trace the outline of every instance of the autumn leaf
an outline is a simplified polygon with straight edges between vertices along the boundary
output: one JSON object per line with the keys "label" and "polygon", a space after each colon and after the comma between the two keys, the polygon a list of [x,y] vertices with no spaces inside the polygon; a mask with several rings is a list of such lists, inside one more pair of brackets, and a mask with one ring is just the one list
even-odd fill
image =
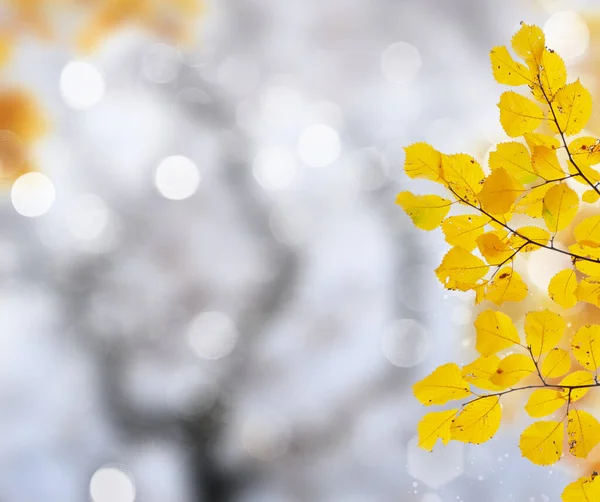
{"label": "autumn leaf", "polygon": [[570,373],[560,381],[559,385],[566,387],[577,387],[582,386],[584,387],[572,389],[570,395],[570,401],[575,402],[584,397],[594,383],[594,378],[593,374],[587,371],[581,370]]}
{"label": "autumn leaf", "polygon": [[508,267],[503,267],[486,287],[484,298],[498,305],[508,301],[521,301],[527,296],[528,290],[527,286],[524,282],[519,274]]}
{"label": "autumn leaf", "polygon": [[432,230],[440,225],[450,209],[452,202],[436,195],[427,195],[421,196],[415,195],[407,191],[405,191],[398,194],[396,201],[404,210],[411,219],[416,227],[426,230]]}
{"label": "autumn leaf", "polygon": [[579,203],[579,199],[576,193],[569,187],[564,182],[549,189],[543,200],[543,216],[547,226],[548,230],[555,233],[565,228],[571,223],[577,212]]}
{"label": "autumn leaf", "polygon": [[512,235],[509,240],[509,246],[513,249],[517,249],[521,252],[530,252],[538,250],[542,247],[547,245],[550,238],[549,233],[544,229],[534,226],[527,226],[516,229],[515,234]]}
{"label": "autumn leaf", "polygon": [[534,83],[531,87],[532,94],[537,100],[543,103],[554,101],[555,96],[560,89],[566,85],[567,75],[565,64],[561,57],[555,52],[544,49],[542,52],[539,64],[535,72],[537,76]]}
{"label": "autumn leaf", "polygon": [[440,180],[442,176],[442,154],[428,144],[423,142],[416,143],[404,148],[405,152],[405,157],[404,172],[411,178],[421,178],[436,181]]}
{"label": "autumn leaf", "polygon": [[[495,373],[500,361],[499,357],[495,355],[486,356],[482,355],[462,368],[462,375],[465,381],[482,389],[489,390],[499,390],[499,387],[491,382],[490,378]],[[495,337],[493,334],[485,335],[486,336]],[[492,337],[492,339],[492,345],[494,342]]]}
{"label": "autumn leaf", "polygon": [[567,393],[564,391],[559,391],[555,389],[536,389],[530,396],[525,406],[526,411],[531,417],[538,418],[547,416],[555,412],[567,403]]}
{"label": "autumn leaf", "polygon": [[511,137],[516,137],[535,130],[545,118],[544,114],[538,105],[534,102],[526,97],[511,91],[502,93],[498,106],[500,110],[500,121],[503,128],[507,135]]}
{"label": "autumn leaf", "polygon": [[536,371],[535,365],[529,356],[522,354],[510,354],[500,361],[495,373],[491,378],[492,383],[497,384],[500,388],[505,389],[513,386],[528,376]]}
{"label": "autumn leaf", "polygon": [[573,409],[569,411],[567,418],[567,431],[569,451],[573,456],[581,458],[586,458],[590,452],[600,441],[600,422],[593,416],[590,413],[580,410]]}
{"label": "autumn leaf", "polygon": [[556,93],[552,107],[556,121],[550,121],[551,125],[557,133],[562,132],[567,135],[571,135],[579,133],[586,125],[591,115],[592,105],[592,99],[588,90],[578,80],[565,86]]}
{"label": "autumn leaf", "polygon": [[498,395],[477,399],[465,405],[453,422],[451,429],[451,438],[466,443],[482,444],[492,438],[499,428],[501,420],[501,408]]}
{"label": "autumn leaf", "polygon": [[543,31],[538,26],[521,23],[521,27],[513,37],[511,43],[514,51],[528,63],[532,63],[536,65],[540,63],[545,46],[545,37]]}
{"label": "autumn leaf", "polygon": [[487,309],[479,314],[474,323],[476,331],[476,350],[484,356],[490,356],[500,351],[511,347],[516,344],[520,344],[519,335],[515,326],[509,316],[501,312],[490,309]]}
{"label": "autumn leaf", "polygon": [[451,245],[460,247],[468,251],[473,250],[476,246],[476,239],[484,233],[486,224],[491,220],[487,217],[482,215],[460,215],[446,218],[442,223],[442,228],[446,241]]}
{"label": "autumn leaf", "polygon": [[490,58],[493,74],[496,81],[501,84],[514,86],[518,86],[532,83],[530,72],[526,66],[514,60],[505,46],[499,46],[492,49],[490,53]]}
{"label": "autumn leaf", "polygon": [[577,302],[577,298],[575,294],[578,286],[577,279],[574,270],[570,269],[566,269],[559,272],[553,276],[549,283],[548,290],[549,295],[552,300],[564,308],[572,308]]}
{"label": "autumn leaf", "polygon": [[435,412],[431,412],[427,414],[422,418],[417,427],[418,433],[418,446],[427,450],[432,451],[438,439],[442,440],[443,444],[447,445],[451,438],[451,430],[452,421],[458,412],[457,409]]}
{"label": "autumn leaf", "polygon": [[508,240],[503,240],[504,236],[499,236],[497,232],[488,232],[477,238],[477,245],[480,252],[489,265],[500,265],[506,263],[515,253],[509,245]]}
{"label": "autumn leaf", "polygon": [[563,445],[564,425],[562,421],[538,421],[527,427],[520,437],[519,445],[522,455],[535,464],[540,465],[551,465],[557,462],[561,458],[563,451]]}
{"label": "autumn leaf", "polygon": [[565,173],[559,162],[556,149],[543,146],[534,146],[532,150],[532,154],[531,158],[533,171],[540,177],[547,181],[555,180],[559,180],[565,177]]}
{"label": "autumn leaf", "polygon": [[426,406],[444,404],[449,401],[459,399],[471,395],[468,384],[463,378],[459,367],[453,363],[447,363],[434,370],[429,376],[413,385],[413,392],[415,396],[420,402]]}
{"label": "autumn leaf", "polygon": [[595,472],[592,476],[586,476],[580,478],[566,487],[562,494],[562,502],[590,502],[600,500],[600,479]]}
{"label": "autumn leaf", "polygon": [[493,215],[503,214],[509,212],[517,198],[521,195],[524,190],[521,184],[503,168],[497,168],[485,179],[481,191],[477,196],[484,210]]}
{"label": "autumn leaf", "polygon": [[465,249],[458,247],[454,247],[445,255],[440,265],[435,271],[436,275],[442,284],[448,289],[468,290],[475,286],[478,280],[485,276],[489,267],[481,260],[473,255]]}
{"label": "autumn leaf", "polygon": [[526,336],[526,340],[533,356],[537,360],[556,346],[563,336],[567,325],[561,316],[546,309],[542,311],[530,312],[526,314],[524,328]]}
{"label": "autumn leaf", "polygon": [[564,375],[571,369],[571,358],[569,352],[560,348],[554,348],[544,357],[541,367],[541,373],[544,378],[556,378]]}
{"label": "autumn leaf", "polygon": [[490,152],[488,163],[492,172],[499,169],[503,169],[519,183],[524,184],[530,183],[538,179],[538,175],[535,171],[532,165],[532,159],[525,145],[520,142],[510,142],[498,143],[495,150]]}
{"label": "autumn leaf", "polygon": [[472,204],[477,202],[477,194],[480,190],[484,178],[484,174],[482,169],[478,162],[471,156],[464,154],[456,154],[452,155],[443,155],[442,160],[443,180],[451,191],[460,199]]}
{"label": "autumn leaf", "polygon": [[600,216],[597,215],[586,218],[577,225],[574,230],[574,236],[577,242],[580,244],[593,247],[600,247]]}
{"label": "autumn leaf", "polygon": [[571,343],[571,349],[575,358],[582,366],[588,370],[597,370],[600,366],[600,326],[588,324],[580,328],[573,336]]}

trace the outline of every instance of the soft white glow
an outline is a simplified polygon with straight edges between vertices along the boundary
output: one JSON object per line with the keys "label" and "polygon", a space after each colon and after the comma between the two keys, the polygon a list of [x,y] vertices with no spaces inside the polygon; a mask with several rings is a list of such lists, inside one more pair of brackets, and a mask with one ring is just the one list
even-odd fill
{"label": "soft white glow", "polygon": [[472,318],[472,313],[471,309],[461,305],[457,305],[459,306],[454,307],[452,311],[451,318],[454,323],[461,326],[466,325],[470,323]]}
{"label": "soft white glow", "polygon": [[105,81],[98,69],[89,63],[82,61],[71,61],[63,68],[60,78],[60,88],[63,99],[66,104],[73,109],[82,110],[90,108],[99,102],[105,94]]}
{"label": "soft white glow", "polygon": [[422,65],[421,57],[418,50],[411,44],[404,42],[397,42],[387,47],[383,53],[381,59],[381,69],[384,76],[389,80],[393,82],[403,83],[411,80],[416,77]]}
{"label": "soft white glow", "polygon": [[552,15],[546,22],[544,26],[544,30],[546,38],[546,43],[549,48],[555,50],[567,62],[575,61],[581,57],[586,51],[589,45],[590,37],[589,30],[586,23],[577,13],[570,11],[561,11]]}
{"label": "soft white glow", "polygon": [[86,194],[78,197],[74,200],[67,216],[67,222],[69,230],[74,237],[83,240],[92,240],[98,238],[107,226],[109,215],[108,209],[103,201],[97,196],[93,194]]}
{"label": "soft white glow", "polygon": [[253,174],[258,183],[266,189],[271,190],[283,189],[290,186],[295,176],[296,168],[295,162],[293,157],[285,148],[270,147],[260,151],[254,160],[253,165]]}
{"label": "soft white glow", "polygon": [[332,128],[323,124],[316,124],[308,127],[301,135],[298,142],[298,153],[302,161],[308,165],[314,167],[323,167],[331,164],[337,160],[340,154],[341,147],[339,137],[336,131]]}
{"label": "soft white glow", "polygon": [[425,356],[429,345],[427,332],[423,326],[413,319],[401,319],[392,323],[386,330],[383,335],[381,343],[382,351],[384,355],[392,364],[402,367],[411,367],[420,363]]}
{"label": "soft white glow", "polygon": [[247,419],[243,425],[241,433],[241,442],[244,449],[249,455],[260,460],[269,461],[279,457],[284,454],[287,449],[289,440],[289,434],[288,429],[284,421],[277,416],[270,415],[268,416],[254,416]]}
{"label": "soft white glow", "polygon": [[547,291],[548,285],[552,277],[560,271],[570,266],[570,260],[568,256],[556,253],[551,250],[545,249],[540,249],[529,257],[527,265],[527,271],[529,275],[530,281],[542,291]]}
{"label": "soft white glow", "polygon": [[230,354],[233,350],[237,341],[238,335],[236,327],[234,323],[228,316],[221,312],[215,311],[207,311],[199,314],[192,322],[188,331],[188,338],[190,345],[199,357],[204,359],[215,360],[220,359]]}
{"label": "soft white glow", "polygon": [[158,190],[164,197],[174,200],[181,200],[189,197],[195,193],[201,180],[201,177],[197,167],[191,160],[186,157],[177,155],[168,157],[163,160],[156,169],[155,178],[155,183]]}
{"label": "soft white glow", "polygon": [[135,498],[135,488],[133,480],[130,475],[115,467],[102,467],[94,473],[90,482],[90,492],[93,502],[134,502]]}
{"label": "soft white glow", "polygon": [[142,64],[142,70],[146,78],[156,83],[167,83],[172,81],[177,78],[181,70],[182,64],[181,56],[177,50],[167,44],[159,43],[152,46],[144,56]]}
{"label": "soft white glow", "polygon": [[33,172],[22,175],[13,183],[11,191],[11,197],[12,203],[16,211],[23,216],[32,217],[40,216],[46,213],[51,207],[55,200],[55,189],[51,180],[42,173]]}

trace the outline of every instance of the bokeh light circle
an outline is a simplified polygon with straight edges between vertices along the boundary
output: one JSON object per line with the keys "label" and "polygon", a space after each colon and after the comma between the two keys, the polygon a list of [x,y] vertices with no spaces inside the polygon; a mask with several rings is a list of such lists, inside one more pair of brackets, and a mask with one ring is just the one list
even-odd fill
{"label": "bokeh light circle", "polygon": [[106,85],[103,76],[97,68],[88,62],[82,61],[71,61],[63,68],[60,78],[60,91],[65,104],[71,108],[78,110],[84,110],[90,108],[99,102],[104,95]]}
{"label": "bokeh light circle", "polygon": [[408,82],[416,77],[420,70],[422,65],[422,60],[419,52],[415,46],[405,42],[397,42],[387,47],[383,53],[381,59],[381,70],[385,78],[393,82],[402,83]]}
{"label": "bokeh light circle", "polygon": [[136,492],[134,482],[132,478],[129,474],[118,468],[113,466],[104,466],[96,471],[93,475],[90,482],[90,494],[93,502],[134,502]]}
{"label": "bokeh light circle", "polygon": [[238,337],[238,333],[235,324],[231,318],[222,312],[216,311],[206,311],[199,314],[191,323],[188,329],[188,340],[191,347],[196,354],[201,358],[211,360],[218,360],[230,354],[235,347]]}
{"label": "bokeh light circle", "polygon": [[13,206],[18,213],[27,217],[36,217],[45,214],[52,206],[55,200],[55,188],[52,182],[48,177],[41,173],[35,172],[31,172],[21,176],[13,183],[11,191],[11,199]]}
{"label": "bokeh light circle", "polygon": [[400,319],[395,321],[384,331],[381,342],[381,346],[383,354],[392,364],[402,367],[411,367],[420,363],[424,359],[429,347],[428,333],[420,323],[412,319]]}
{"label": "bokeh light circle", "polygon": [[166,198],[173,200],[182,200],[187,198],[195,193],[199,185],[201,178],[199,171],[195,163],[185,156],[176,155],[165,158],[158,166],[155,173],[155,184],[159,192]]}
{"label": "bokeh light circle", "polygon": [[570,11],[561,11],[555,13],[548,19],[544,25],[547,46],[555,51],[567,62],[571,62],[580,58],[586,51],[589,45],[590,39],[590,33],[586,22],[577,13]]}
{"label": "bokeh light circle", "polygon": [[312,167],[324,167],[333,163],[338,159],[341,149],[340,140],[338,134],[332,127],[322,124],[316,124],[310,126],[303,131],[299,139],[297,148],[300,159],[306,164]]}

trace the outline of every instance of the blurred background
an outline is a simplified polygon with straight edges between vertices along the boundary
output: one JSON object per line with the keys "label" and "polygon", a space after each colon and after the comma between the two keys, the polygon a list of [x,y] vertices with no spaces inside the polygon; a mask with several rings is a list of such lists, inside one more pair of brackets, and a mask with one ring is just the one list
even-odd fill
{"label": "blurred background", "polygon": [[[439,232],[418,232],[393,201],[400,190],[431,191],[426,184],[405,179],[402,147],[423,140],[446,152],[469,151],[482,160],[495,143],[504,139],[495,107],[502,88],[492,80],[488,57],[491,46],[507,44],[522,20],[545,27],[548,44],[567,60],[571,77],[579,76],[598,95],[597,65],[600,60],[600,22],[592,1],[358,0],[173,0],[0,0],[0,477],[0,499],[4,502],[443,502],[557,502],[562,488],[587,466],[536,467],[519,456],[517,436],[524,423],[506,406],[503,432],[483,447],[451,443],[430,453],[416,448],[416,424],[425,411],[412,396],[411,385],[438,365],[453,360],[464,363],[473,357],[473,297],[444,291],[432,272],[447,249]],[[530,281],[543,291],[556,266],[538,258],[527,265]]]}

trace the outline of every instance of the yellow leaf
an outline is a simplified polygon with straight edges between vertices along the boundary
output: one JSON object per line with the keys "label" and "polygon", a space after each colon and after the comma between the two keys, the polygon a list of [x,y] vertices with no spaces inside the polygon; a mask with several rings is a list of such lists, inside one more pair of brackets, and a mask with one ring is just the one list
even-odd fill
{"label": "yellow leaf", "polygon": [[599,194],[594,190],[587,190],[583,193],[582,198],[582,200],[587,203],[592,204],[596,202],[600,199],[600,194]]}
{"label": "yellow leaf", "polygon": [[578,301],[586,302],[594,305],[600,307],[600,279],[585,277],[578,283],[575,293],[575,295]]}
{"label": "yellow leaf", "polygon": [[566,175],[558,159],[556,149],[550,148],[543,146],[534,146],[532,154],[532,165],[534,170],[539,176],[545,180],[558,180],[564,178]]}
{"label": "yellow leaf", "polygon": [[513,386],[531,374],[536,372],[536,368],[531,358],[523,354],[511,354],[501,360],[495,373],[491,378],[492,383],[496,384],[503,389]]}
{"label": "yellow leaf", "polygon": [[444,257],[440,265],[435,271],[436,275],[441,283],[448,289],[457,289],[465,291],[471,289],[476,284],[478,280],[485,276],[489,268],[483,261],[476,257],[466,250],[459,247],[452,247]]}
{"label": "yellow leaf", "polygon": [[545,417],[553,413],[567,403],[567,393],[563,391],[558,391],[554,389],[536,389],[530,396],[525,406],[525,409],[529,415],[535,418]]}
{"label": "yellow leaf", "polygon": [[547,231],[539,227],[531,226],[526,226],[517,229],[515,234],[513,234],[509,240],[510,247],[516,250],[520,248],[520,252],[530,252],[538,250],[542,246],[547,245],[550,237]]}
{"label": "yellow leaf", "polygon": [[495,372],[500,361],[497,355],[492,355],[490,356],[481,356],[462,368],[462,377],[468,382],[482,389],[489,390],[499,390],[498,386],[492,383],[490,379]]}
{"label": "yellow leaf", "polygon": [[549,189],[543,200],[543,216],[547,226],[548,230],[554,233],[565,228],[571,223],[577,212],[579,203],[579,199],[576,193],[563,182]]}
{"label": "yellow leaf", "polygon": [[600,500],[600,479],[595,472],[592,476],[586,476],[580,478],[566,487],[562,494],[562,502],[592,502]]}
{"label": "yellow leaf", "polygon": [[438,227],[450,209],[452,202],[437,195],[431,195],[417,196],[408,191],[405,191],[398,194],[395,202],[400,205],[411,219],[416,227],[425,230],[431,230]]}
{"label": "yellow leaf", "polygon": [[544,378],[556,378],[564,375],[571,369],[571,360],[569,352],[563,349],[558,348],[554,348],[547,354],[542,363],[541,368],[541,373]]}
{"label": "yellow leaf", "polygon": [[536,72],[538,77],[536,80],[536,84],[531,86],[533,95],[541,102],[553,101],[555,95],[559,89],[566,85],[567,75],[565,64],[561,57],[555,52],[544,49],[541,56],[541,60]]}
{"label": "yellow leaf", "polygon": [[458,246],[469,251],[473,250],[476,245],[476,239],[484,233],[485,225],[490,221],[488,217],[480,215],[461,215],[457,216],[452,216],[445,219],[442,224],[442,229],[445,236],[446,242],[454,246]]}
{"label": "yellow leaf", "polygon": [[484,175],[483,171],[478,162],[469,155],[460,153],[452,155],[443,155],[442,160],[443,180],[451,191],[455,193],[459,198],[464,200],[471,204],[475,204],[478,200],[476,195],[480,190]]}
{"label": "yellow leaf", "polygon": [[513,59],[505,46],[499,46],[493,48],[490,53],[490,57],[493,74],[496,81],[501,84],[516,86],[532,83],[529,69],[525,66],[517,62]]}
{"label": "yellow leaf", "polygon": [[573,140],[569,145],[569,150],[573,159],[578,166],[591,166],[600,163],[600,140],[593,137],[580,137]]}
{"label": "yellow leaf", "polygon": [[586,125],[591,115],[592,105],[592,98],[588,90],[578,80],[565,86],[556,93],[552,107],[556,120],[556,124],[553,119],[550,122],[552,128],[557,132],[562,132],[567,135],[571,135],[579,133]]}
{"label": "yellow leaf", "polygon": [[526,147],[522,143],[514,142],[505,142],[496,144],[496,149],[490,153],[488,162],[491,170],[503,169],[513,177],[521,184],[526,184],[535,181],[538,177],[532,166],[532,160]]}
{"label": "yellow leaf", "polygon": [[501,305],[504,301],[521,301],[526,298],[528,291],[527,285],[524,283],[519,274],[508,267],[504,267],[499,272],[495,278],[488,284],[485,293],[485,299],[491,301],[497,305]]}
{"label": "yellow leaf", "polygon": [[442,155],[430,145],[424,142],[416,143],[404,148],[405,152],[405,160],[404,169],[407,175],[411,178],[419,178],[428,179],[434,181],[439,181],[442,176]]}
{"label": "yellow leaf", "polygon": [[[594,384],[594,378],[592,373],[583,370],[579,370],[569,374],[560,381],[559,385],[567,387],[590,386]],[[571,390],[570,398],[572,403],[577,401],[585,396],[591,387],[584,387]]]}
{"label": "yellow leaf", "polygon": [[455,440],[477,444],[483,443],[492,438],[499,428],[501,420],[501,407],[499,401],[499,396],[487,396],[476,400],[465,405],[454,421],[451,428],[451,437]]}
{"label": "yellow leaf", "polygon": [[526,214],[534,218],[542,218],[543,212],[543,200],[547,192],[553,187],[551,183],[533,188],[522,198],[516,203],[514,210],[516,212]]}
{"label": "yellow leaf", "polygon": [[514,255],[514,251],[510,247],[507,242],[501,240],[499,236],[496,232],[488,232],[477,238],[477,245],[479,250],[482,255],[490,265],[499,265],[505,263],[510,257]]}
{"label": "yellow leaf", "polygon": [[600,216],[591,216],[580,222],[574,229],[574,235],[577,242],[583,245],[594,247],[600,246]]}
{"label": "yellow leaf", "polygon": [[584,411],[573,409],[569,411],[567,418],[567,430],[569,451],[573,456],[581,458],[586,458],[590,452],[600,441],[600,422],[590,414]]}
{"label": "yellow leaf", "polygon": [[546,309],[546,310],[530,312],[526,314],[524,328],[527,343],[535,359],[538,360],[540,356],[547,353],[557,345],[563,336],[567,325],[561,316]]}
{"label": "yellow leaf", "polygon": [[575,294],[577,287],[577,280],[574,269],[566,269],[557,273],[549,282],[548,291],[550,298],[555,302],[564,308],[570,308],[576,305],[577,302],[577,298]]}
{"label": "yellow leaf", "polygon": [[527,427],[520,437],[519,445],[522,455],[535,464],[540,465],[551,465],[557,462],[561,458],[563,451],[563,447],[564,425],[562,421],[538,421]]}
{"label": "yellow leaf", "polygon": [[[490,356],[504,349],[520,343],[519,335],[517,330],[509,316],[501,312],[490,309],[487,309],[479,314],[474,323],[476,331],[476,350],[484,356]],[[492,369],[495,372],[497,365]]]}
{"label": "yellow leaf", "polygon": [[535,130],[541,123],[544,118],[544,114],[538,105],[531,100],[523,96],[512,91],[502,93],[498,106],[500,110],[500,121],[503,128],[507,135],[511,137],[516,137]]}
{"label": "yellow leaf", "polygon": [[455,363],[447,363],[437,368],[428,376],[413,385],[413,392],[415,396],[424,406],[444,404],[451,400],[456,400],[471,395],[468,384],[462,377],[460,369]]}
{"label": "yellow leaf", "polygon": [[588,324],[581,327],[573,336],[571,343],[571,349],[575,358],[582,366],[588,370],[597,370],[600,366],[600,326]]}
{"label": "yellow leaf", "polygon": [[536,146],[542,146],[551,149],[558,149],[561,145],[559,139],[553,136],[550,136],[538,133],[525,133],[524,136],[526,142],[532,152]]}
{"label": "yellow leaf", "polygon": [[569,252],[572,253],[572,260],[577,270],[578,270],[590,276],[600,276],[600,247],[592,247],[585,245],[576,244],[569,246]]}
{"label": "yellow leaf", "polygon": [[484,210],[493,215],[497,215],[506,213],[510,211],[515,201],[524,191],[523,186],[503,168],[499,168],[494,170],[484,181],[482,191],[478,194],[478,198]]}
{"label": "yellow leaf", "polygon": [[541,62],[542,54],[545,47],[545,38],[542,29],[537,26],[524,23],[522,23],[520,29],[513,37],[511,42],[514,51],[528,63],[534,63],[537,65]]}
{"label": "yellow leaf", "polygon": [[454,418],[459,411],[456,409],[443,411],[431,412],[425,415],[420,421],[417,427],[418,433],[418,446],[431,452],[438,439],[442,440],[443,444],[447,445],[451,438],[451,433],[450,429]]}

